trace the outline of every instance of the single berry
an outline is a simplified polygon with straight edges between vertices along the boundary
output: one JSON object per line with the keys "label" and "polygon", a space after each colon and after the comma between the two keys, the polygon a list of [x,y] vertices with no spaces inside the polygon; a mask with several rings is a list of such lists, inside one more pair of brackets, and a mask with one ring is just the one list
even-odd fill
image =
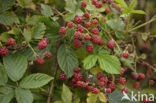
{"label": "single berry", "polygon": [[70,28],[72,28],[74,26],[73,21],[72,23],[71,21],[67,23],[67,27]]}
{"label": "single berry", "polygon": [[66,33],[66,28],[65,27],[61,27],[59,30],[60,35],[65,35]]}
{"label": "single berry", "polygon": [[75,39],[81,39],[82,37],[82,33],[80,32],[76,32],[74,36]]}
{"label": "single berry", "polygon": [[41,50],[45,49],[48,45],[46,41],[40,41],[38,44],[38,49]]}
{"label": "single berry", "polygon": [[13,38],[9,38],[6,43],[8,45],[14,45],[15,44],[15,40]]}
{"label": "single berry", "polygon": [[81,24],[83,21],[83,17],[81,16],[76,16],[74,21],[75,21],[76,24]]}
{"label": "single berry", "polygon": [[7,56],[9,51],[8,50],[5,46],[2,46],[0,49],[0,55],[3,56]]}
{"label": "single berry", "polygon": [[121,75],[123,75],[125,71],[125,69],[123,68],[121,68]]}
{"label": "single berry", "polygon": [[143,103],[150,103],[149,99],[147,98],[146,97],[143,101]]}
{"label": "single berry", "polygon": [[104,91],[107,93],[111,93],[113,91],[109,88],[108,88]]}
{"label": "single berry", "polygon": [[88,86],[88,91],[91,91],[89,92],[93,91],[94,88],[92,86]]}
{"label": "single berry", "polygon": [[61,74],[60,72],[59,78],[62,80],[66,80],[67,78],[67,76],[62,72]]}
{"label": "single berry", "polygon": [[96,35],[100,33],[99,32],[98,28],[93,28],[91,31],[92,33]]}
{"label": "single berry", "polygon": [[111,0],[106,1],[109,3],[107,4],[112,4],[114,2]]}
{"label": "single berry", "polygon": [[84,27],[80,25],[79,24],[76,28],[76,30],[82,33],[84,32]]}
{"label": "single berry", "polygon": [[136,82],[133,84],[133,88],[137,89],[140,88],[140,83],[138,82]]}
{"label": "single berry", "polygon": [[77,66],[74,70],[75,73],[79,73],[80,72],[80,68],[78,67]]}
{"label": "single berry", "polygon": [[110,13],[110,9],[108,8],[106,8],[105,11],[106,14]]}
{"label": "single berry", "polygon": [[105,83],[104,82],[100,82],[100,84],[99,84],[102,89],[105,85]]}
{"label": "single berry", "polygon": [[123,55],[124,58],[127,59],[129,58],[129,53],[128,52],[124,52]]}
{"label": "single berry", "polygon": [[87,28],[91,27],[91,22],[85,22],[85,27]]}
{"label": "single berry", "polygon": [[116,88],[116,87],[114,83],[109,83],[107,86],[107,88],[110,88],[113,92]]}
{"label": "single berry", "polygon": [[120,84],[124,85],[126,83],[126,79],[122,77],[120,77],[119,82]]}
{"label": "single berry", "polygon": [[86,46],[86,50],[89,54],[90,53],[93,51],[94,47],[93,45],[89,44]]}
{"label": "single berry", "polygon": [[97,5],[95,4],[99,1],[95,0],[92,0],[92,4],[95,5]]}
{"label": "single berry", "polygon": [[36,63],[40,65],[43,65],[45,62],[43,58],[42,57],[38,57],[40,58],[37,58]]}
{"label": "single berry", "polygon": [[97,94],[101,91],[97,88],[95,88],[91,91],[95,94]]}
{"label": "single berry", "polygon": [[77,83],[77,86],[82,87],[83,86],[83,82],[81,81],[77,81],[76,85]]}
{"label": "single berry", "polygon": [[82,86],[83,88],[87,88],[88,84],[83,82]]}
{"label": "single berry", "polygon": [[91,38],[93,43],[95,44],[102,45],[103,43],[103,41],[101,37],[97,36],[92,36],[92,38]]}
{"label": "single berry", "polygon": [[112,50],[114,49],[115,44],[113,40],[109,40],[107,43],[107,47]]}
{"label": "single berry", "polygon": [[139,73],[139,77],[138,78],[142,80],[145,79],[145,75],[143,73]]}
{"label": "single berry", "polygon": [[155,81],[154,80],[150,80],[149,83],[150,85],[154,85],[155,83]]}
{"label": "single berry", "polygon": [[101,2],[97,2],[95,6],[97,7],[95,8],[102,8],[103,6],[103,5]]}
{"label": "single berry", "polygon": [[112,5],[112,8],[116,8],[117,7],[115,3],[112,3],[111,7]]}
{"label": "single berry", "polygon": [[79,73],[75,73],[74,76],[74,78],[78,81],[82,81],[80,80],[84,77],[83,76],[79,71]]}
{"label": "single berry", "polygon": [[92,22],[92,24],[96,25],[97,23],[98,25],[98,20],[97,19],[93,19]]}
{"label": "single berry", "polygon": [[92,37],[88,34],[86,35],[84,35],[84,39],[86,40],[90,40],[91,38]]}
{"label": "single berry", "polygon": [[138,73],[134,72],[132,72],[131,75],[132,79],[137,80],[139,76]]}
{"label": "single berry", "polygon": [[99,79],[103,77],[103,74],[100,72],[98,72],[96,76],[98,80],[101,80]]}
{"label": "single berry", "polygon": [[75,39],[73,43],[73,44],[76,48],[80,48],[82,45],[81,41],[77,39]]}
{"label": "single berry", "polygon": [[47,52],[43,55],[47,58],[51,58],[52,54],[49,52]]}
{"label": "single berry", "polygon": [[85,18],[89,18],[90,16],[89,12],[85,12],[84,15]]}
{"label": "single berry", "polygon": [[49,40],[46,38],[42,38],[41,41],[43,42],[47,42],[45,43],[49,44]]}
{"label": "single berry", "polygon": [[85,8],[87,5],[87,1],[82,1],[81,3],[81,7]]}
{"label": "single berry", "polygon": [[106,4],[107,0],[102,0],[104,4],[105,2]]}
{"label": "single berry", "polygon": [[106,85],[108,81],[106,77],[101,77],[100,80],[100,82],[104,82]]}
{"label": "single berry", "polygon": [[127,88],[123,88],[122,90],[122,94],[123,92],[127,93],[128,91],[128,89]]}

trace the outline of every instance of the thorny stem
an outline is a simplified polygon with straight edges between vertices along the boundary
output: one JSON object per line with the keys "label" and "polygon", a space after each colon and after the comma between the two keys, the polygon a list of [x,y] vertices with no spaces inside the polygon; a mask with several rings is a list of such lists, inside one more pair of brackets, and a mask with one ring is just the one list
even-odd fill
{"label": "thorny stem", "polygon": [[49,91],[47,101],[47,103],[51,103],[51,95],[53,91],[54,83],[55,77],[57,73],[58,68],[57,55],[58,49],[60,46],[60,40],[57,41],[56,50],[56,59],[54,60],[56,60],[55,64],[54,73],[54,78],[51,82]]}

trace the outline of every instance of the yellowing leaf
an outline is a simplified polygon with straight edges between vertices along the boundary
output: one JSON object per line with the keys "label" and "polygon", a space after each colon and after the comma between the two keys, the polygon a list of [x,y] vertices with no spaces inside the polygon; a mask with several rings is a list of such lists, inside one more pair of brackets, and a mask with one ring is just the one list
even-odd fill
{"label": "yellowing leaf", "polygon": [[96,103],[98,96],[97,94],[94,94],[90,92],[89,91],[87,99],[87,103]]}
{"label": "yellowing leaf", "polygon": [[68,87],[64,84],[63,85],[62,95],[61,96],[64,103],[72,103],[72,93]]}
{"label": "yellowing leaf", "polygon": [[107,103],[107,99],[104,93],[101,92],[97,95],[99,96],[99,100],[103,103]]}
{"label": "yellowing leaf", "polygon": [[93,74],[97,74],[98,72],[102,72],[102,69],[98,66],[97,66],[93,68],[89,71]]}

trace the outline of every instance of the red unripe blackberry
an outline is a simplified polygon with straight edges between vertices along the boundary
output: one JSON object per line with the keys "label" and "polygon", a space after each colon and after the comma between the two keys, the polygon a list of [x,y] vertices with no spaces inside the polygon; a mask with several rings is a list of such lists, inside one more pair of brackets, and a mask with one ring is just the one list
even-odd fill
{"label": "red unripe blackberry", "polygon": [[98,20],[97,19],[93,19],[92,22],[92,24],[96,25],[97,23],[98,25]]}
{"label": "red unripe blackberry", "polygon": [[96,35],[100,33],[99,32],[98,28],[93,28],[91,31],[92,33]]}
{"label": "red unripe blackberry", "polygon": [[97,2],[95,6],[97,7],[95,8],[102,8],[103,6],[103,5],[101,2]]}
{"label": "red unripe blackberry", "polygon": [[83,88],[87,88],[88,84],[83,82],[82,86]]}
{"label": "red unripe blackberry", "polygon": [[41,50],[45,49],[48,45],[46,41],[40,41],[38,44],[38,49]]}
{"label": "red unripe blackberry", "polygon": [[114,49],[115,44],[113,40],[109,40],[107,43],[107,47],[112,50]]}
{"label": "red unripe blackberry", "polygon": [[121,75],[123,75],[125,71],[125,69],[123,68],[121,68]]}
{"label": "red unripe blackberry", "polygon": [[90,91],[91,92],[94,88],[92,86],[88,86],[88,91]]}
{"label": "red unripe blackberry", "polygon": [[92,93],[97,94],[101,91],[97,88],[94,88],[92,91]]}
{"label": "red unripe blackberry", "polygon": [[104,82],[100,82],[99,84],[102,89],[105,85],[105,83]]}
{"label": "red unripe blackberry", "polygon": [[74,36],[75,39],[81,39],[82,37],[82,33],[80,32],[76,32]]}
{"label": "red unripe blackberry", "polygon": [[113,92],[116,88],[116,87],[114,83],[109,83],[107,86],[107,88],[110,88]]}
{"label": "red unripe blackberry", "polygon": [[79,73],[80,72],[80,68],[78,67],[77,66],[74,70],[75,73]]}
{"label": "red unripe blackberry", "polygon": [[102,0],[104,4],[105,2],[106,4],[107,0]]}
{"label": "red unripe blackberry", "polygon": [[108,8],[106,8],[105,11],[106,14],[110,13],[110,9]]}
{"label": "red unripe blackberry", "polygon": [[147,98],[146,97],[143,101],[143,103],[150,103],[149,99]]}
{"label": "red unripe blackberry", "polygon": [[150,85],[154,85],[155,83],[155,81],[154,80],[150,80],[149,83]]}
{"label": "red unripe blackberry", "polygon": [[126,83],[126,79],[124,77],[120,77],[119,82],[120,84],[124,85]]}
{"label": "red unripe blackberry", "polygon": [[38,57],[40,58],[37,58],[36,63],[40,65],[43,65],[45,62],[43,58],[42,57]]}
{"label": "red unripe blackberry", "polygon": [[90,79],[88,77],[83,80],[87,83],[91,82],[90,81]]}
{"label": "red unripe blackberry", "polygon": [[95,0],[92,0],[92,4],[95,5],[97,5],[95,4],[99,1]]}
{"label": "red unripe blackberry", "polygon": [[14,45],[15,44],[15,40],[13,38],[9,38],[6,43],[8,45]]}
{"label": "red unripe blackberry", "polygon": [[93,45],[89,44],[86,46],[86,50],[89,54],[90,53],[93,51],[94,47]]}
{"label": "red unripe blackberry", "polygon": [[66,28],[64,27],[60,27],[59,31],[60,35],[65,35],[66,33]]}
{"label": "red unripe blackberry", "polygon": [[102,45],[103,43],[103,41],[101,37],[97,36],[92,36],[92,38],[91,38],[93,43],[95,44]]}
{"label": "red unripe blackberry", "polygon": [[139,76],[138,73],[134,72],[132,72],[131,75],[132,79],[137,80]]}
{"label": "red unripe blackberry", "polygon": [[127,93],[128,91],[128,89],[127,88],[123,88],[122,90],[122,94],[123,92]]}
{"label": "red unripe blackberry", "polygon": [[84,32],[84,27],[80,25],[79,24],[76,28],[76,30],[82,33]]}
{"label": "red unripe blackberry", "polygon": [[112,8],[116,8],[116,4],[114,3],[110,6],[112,6]]}
{"label": "red unripe blackberry", "polygon": [[86,40],[90,40],[91,38],[92,37],[88,34],[84,36],[85,41]]}
{"label": "red unripe blackberry", "polygon": [[139,77],[138,78],[142,80],[145,79],[145,75],[143,73],[139,73]]}
{"label": "red unripe blackberry", "polygon": [[49,44],[49,40],[46,38],[42,38],[41,41],[43,42],[47,42],[45,43]]}
{"label": "red unripe blackberry", "polygon": [[112,4],[114,2],[111,0],[106,1],[110,4]]}
{"label": "red unripe blackberry", "polygon": [[111,93],[113,91],[109,88],[108,88],[104,91],[107,93]]}
{"label": "red unripe blackberry", "polygon": [[89,18],[90,17],[90,13],[89,12],[85,12],[84,15],[85,18]]}
{"label": "red unripe blackberry", "polygon": [[67,23],[67,27],[70,28],[72,28],[74,26],[73,21],[72,23],[71,21]]}
{"label": "red unripe blackberry", "polygon": [[103,77],[103,74],[100,72],[98,72],[96,76],[98,80],[101,80],[99,79]]}
{"label": "red unripe blackberry", "polygon": [[80,48],[82,45],[81,41],[77,39],[75,39],[73,43],[73,44],[76,48]]}
{"label": "red unripe blackberry", "polygon": [[83,21],[83,17],[81,16],[76,16],[74,21],[75,21],[76,24],[81,24]]}
{"label": "red unripe blackberry", "polygon": [[0,49],[0,55],[3,56],[7,56],[9,51],[8,50],[5,46],[2,46]]}
{"label": "red unripe blackberry", "polygon": [[87,1],[82,1],[81,3],[81,7],[85,8],[87,5]]}
{"label": "red unripe blackberry", "polygon": [[85,22],[85,27],[87,28],[91,27],[91,22]]}
{"label": "red unripe blackberry", "polygon": [[67,78],[67,76],[62,72],[61,74],[60,72],[59,79],[64,80],[68,79]]}
{"label": "red unripe blackberry", "polygon": [[140,82],[136,82],[133,84],[133,88],[137,89],[140,88]]}
{"label": "red unripe blackberry", "polygon": [[81,81],[77,81],[76,85],[80,87],[84,86],[83,85],[83,82]]}
{"label": "red unripe blackberry", "polygon": [[123,55],[124,58],[127,59],[129,58],[129,53],[128,52],[124,52]]}
{"label": "red unripe blackberry", "polygon": [[76,83],[77,81],[74,77],[72,80],[72,83]]}
{"label": "red unripe blackberry", "polygon": [[51,58],[52,54],[49,52],[47,52],[43,55],[47,58]]}
{"label": "red unripe blackberry", "polygon": [[106,85],[108,81],[106,77],[101,77],[100,80],[100,82],[104,82]]}
{"label": "red unripe blackberry", "polygon": [[74,76],[74,78],[78,81],[82,81],[80,80],[84,77],[83,76],[79,71],[79,73],[75,73]]}

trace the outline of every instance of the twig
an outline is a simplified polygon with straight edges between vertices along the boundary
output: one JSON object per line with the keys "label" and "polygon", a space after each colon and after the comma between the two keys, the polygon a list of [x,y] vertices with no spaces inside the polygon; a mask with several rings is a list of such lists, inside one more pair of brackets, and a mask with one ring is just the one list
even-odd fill
{"label": "twig", "polygon": [[54,78],[51,82],[51,83],[48,95],[47,102],[47,103],[51,103],[51,95],[53,91],[54,83],[55,77],[57,73],[58,67],[57,56],[58,50],[60,46],[60,40],[57,41],[56,50],[56,56],[55,60],[56,60],[55,64],[54,73]]}

